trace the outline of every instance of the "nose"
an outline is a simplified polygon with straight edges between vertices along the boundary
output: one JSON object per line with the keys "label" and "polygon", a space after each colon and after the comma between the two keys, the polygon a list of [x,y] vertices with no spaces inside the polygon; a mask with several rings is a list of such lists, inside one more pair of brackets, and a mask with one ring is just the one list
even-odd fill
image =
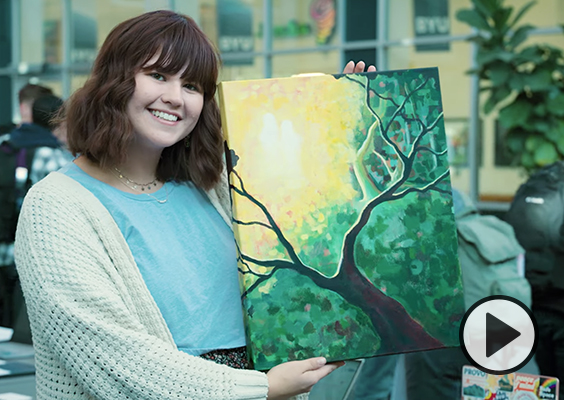
{"label": "nose", "polygon": [[181,107],[183,99],[182,96],[182,86],[180,82],[170,81],[164,86],[164,90],[161,96],[163,102],[169,104],[173,107]]}

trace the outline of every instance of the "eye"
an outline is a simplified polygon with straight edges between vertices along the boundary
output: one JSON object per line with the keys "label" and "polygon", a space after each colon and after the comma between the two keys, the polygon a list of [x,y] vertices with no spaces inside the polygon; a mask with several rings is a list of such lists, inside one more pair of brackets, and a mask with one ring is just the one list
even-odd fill
{"label": "eye", "polygon": [[194,83],[187,83],[183,86],[186,88],[191,91],[200,92],[201,92],[200,86]]}
{"label": "eye", "polygon": [[148,74],[149,76],[154,78],[155,79],[160,81],[164,81],[165,79],[165,77],[159,73],[155,72],[152,72]]}

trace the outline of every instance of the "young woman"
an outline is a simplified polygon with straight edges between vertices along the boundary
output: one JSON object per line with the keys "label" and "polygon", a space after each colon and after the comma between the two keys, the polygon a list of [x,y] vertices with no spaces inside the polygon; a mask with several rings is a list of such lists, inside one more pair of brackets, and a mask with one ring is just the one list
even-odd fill
{"label": "young woman", "polygon": [[[284,363],[265,373],[246,369],[245,341],[233,235],[231,229],[229,197],[223,160],[223,141],[218,110],[214,97],[218,72],[218,57],[209,41],[190,18],[168,11],[150,12],[119,24],[107,37],[94,64],[90,80],[67,101],[64,118],[70,151],[79,156],[73,162],[34,186],[25,200],[17,231],[16,260],[26,298],[36,352],[38,399],[282,399],[309,391],[316,382],[339,366],[320,358]],[[344,72],[363,71],[364,63],[349,63]]]}

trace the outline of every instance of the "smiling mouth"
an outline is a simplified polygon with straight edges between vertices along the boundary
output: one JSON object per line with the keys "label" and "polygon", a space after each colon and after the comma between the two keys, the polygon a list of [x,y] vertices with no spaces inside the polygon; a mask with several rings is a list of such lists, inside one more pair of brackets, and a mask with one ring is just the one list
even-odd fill
{"label": "smiling mouth", "polygon": [[149,110],[155,117],[171,122],[175,122],[179,120],[181,120],[181,118],[176,115],[167,113],[162,111],[153,110]]}

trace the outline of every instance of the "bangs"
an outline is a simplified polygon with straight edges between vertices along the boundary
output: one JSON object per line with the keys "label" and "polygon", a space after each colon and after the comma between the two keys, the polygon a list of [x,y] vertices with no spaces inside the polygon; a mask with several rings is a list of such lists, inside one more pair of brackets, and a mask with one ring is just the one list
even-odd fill
{"label": "bangs", "polygon": [[193,26],[183,19],[178,19],[167,27],[157,35],[157,41],[148,45],[154,49],[143,63],[144,66],[156,53],[160,55],[152,65],[145,66],[143,70],[153,69],[168,74],[175,74],[185,69],[181,77],[185,81],[198,84],[207,98],[211,98],[215,93],[217,83],[219,62],[217,54],[214,48],[207,38],[197,27]]}

